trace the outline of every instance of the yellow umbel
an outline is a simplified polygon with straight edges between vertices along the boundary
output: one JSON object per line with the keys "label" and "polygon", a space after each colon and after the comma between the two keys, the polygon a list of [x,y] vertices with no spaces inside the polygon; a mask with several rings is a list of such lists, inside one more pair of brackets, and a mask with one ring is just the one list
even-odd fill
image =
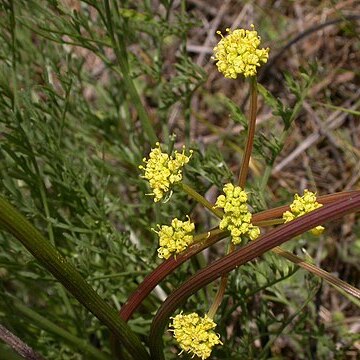
{"label": "yellow umbel", "polygon": [[148,180],[151,188],[153,192],[148,195],[154,195],[154,202],[159,202],[170,189],[172,185],[182,180],[182,169],[185,164],[189,162],[192,152],[190,149],[189,156],[185,155],[185,146],[181,153],[175,151],[173,156],[170,156],[166,153],[162,153],[160,145],[157,141],[156,148],[152,149],[149,155],[149,159],[144,158],[143,161],[146,166],[140,165],[139,168],[144,171],[144,175],[142,177]]}
{"label": "yellow umbel", "polygon": [[240,243],[242,236],[248,236],[251,240],[255,240],[260,235],[260,231],[259,227],[255,226],[251,223],[252,215],[248,209],[246,192],[241,189],[241,187],[229,183],[224,186],[223,190],[225,195],[220,195],[215,203],[215,207],[219,207],[224,209],[224,215],[219,225],[220,229],[227,229],[230,231],[232,238],[232,242],[236,245]]}
{"label": "yellow umbel", "polygon": [[154,230],[159,236],[159,242],[158,257],[168,259],[172,254],[176,254],[181,252],[185,250],[193,241],[193,236],[192,234],[195,228],[194,222],[192,224],[188,216],[188,221],[184,222],[177,219],[178,218],[173,219],[170,226],[163,225],[163,226],[158,225],[159,231]]}
{"label": "yellow umbel", "polygon": [[[306,189],[305,188],[303,196],[296,194],[295,193],[294,200],[290,206],[290,211],[284,212],[283,217],[285,223],[289,222],[314,210],[322,206],[324,206],[316,201],[316,194]],[[319,235],[326,229],[322,226],[317,226],[309,231],[314,235]]]}
{"label": "yellow umbel", "polygon": [[257,68],[268,61],[269,52],[269,48],[258,49],[261,40],[254,28],[253,23],[251,26],[252,30],[238,29],[234,30],[226,29],[227,35],[223,36],[220,31],[216,32],[222,37],[218,44],[214,49],[214,54],[213,59],[218,62],[216,64],[219,71],[227,78],[236,79],[239,74],[243,74],[245,77],[254,76],[257,72]]}
{"label": "yellow umbel", "polygon": [[200,317],[197,313],[190,313],[192,314],[184,315],[180,314],[174,317],[171,325],[174,336],[182,349],[182,350],[187,352],[202,359],[206,359],[210,356],[213,346],[218,344],[222,344],[217,334],[212,330],[216,327],[216,323],[211,318],[206,315],[204,317]]}

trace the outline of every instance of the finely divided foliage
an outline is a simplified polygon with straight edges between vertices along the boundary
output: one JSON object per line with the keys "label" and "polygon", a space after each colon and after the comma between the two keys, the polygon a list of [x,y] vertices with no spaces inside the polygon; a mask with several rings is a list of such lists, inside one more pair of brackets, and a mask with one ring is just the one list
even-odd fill
{"label": "finely divided foliage", "polygon": [[[290,15],[285,17],[274,6],[215,1],[148,1],[82,0],[4,0],[0,2],[0,294],[0,357],[14,358],[5,334],[22,339],[13,350],[20,353],[27,346],[46,359],[175,359],[189,356],[204,359],[282,358],[305,359],[349,358],[356,351],[355,320],[359,305],[360,291],[331,274],[336,271],[343,280],[355,283],[358,254],[355,220],[344,221],[341,231],[329,223],[314,222],[332,207],[346,213],[347,205],[354,213],[360,209],[359,191],[332,193],[356,187],[356,171],[338,188],[323,185],[312,168],[305,173],[296,161],[286,176],[274,167],[303,133],[322,136],[321,151],[329,155],[323,169],[329,169],[334,158],[344,173],[359,162],[354,147],[359,129],[353,119],[358,113],[357,92],[345,59],[355,59],[351,53],[356,23],[334,5],[340,21],[331,23],[335,44],[347,44],[336,71],[328,64],[313,65],[297,48],[292,57],[283,56],[282,70],[271,61],[290,47],[284,34],[294,33]],[[252,254],[255,259],[236,268],[249,248],[272,245],[272,232],[295,229],[313,221],[301,238],[287,243],[286,248],[274,247],[266,253],[257,250]],[[327,97],[316,98],[323,87],[322,71],[328,68],[347,79],[350,85],[341,81],[335,97],[328,82]],[[345,125],[338,132],[332,132],[333,124],[321,122],[338,112],[346,117],[333,121]],[[229,29],[237,11],[241,11],[241,29]],[[288,1],[288,15],[307,7],[300,1],[294,9]],[[304,113],[308,111],[316,122],[302,126]],[[306,24],[296,21],[296,28],[306,28],[296,42],[307,37]],[[337,103],[344,91],[347,103]],[[121,311],[131,305],[125,319]],[[306,256],[295,256],[306,247]],[[273,13],[281,19],[273,24]],[[249,106],[249,117],[241,111]],[[326,266],[330,274],[317,266]],[[307,66],[297,69],[299,62]]]}

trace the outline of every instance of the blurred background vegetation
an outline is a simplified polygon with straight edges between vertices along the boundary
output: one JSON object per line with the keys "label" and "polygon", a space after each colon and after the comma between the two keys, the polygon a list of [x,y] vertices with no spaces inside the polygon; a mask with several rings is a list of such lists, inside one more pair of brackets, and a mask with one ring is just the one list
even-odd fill
{"label": "blurred background vegetation", "polygon": [[[257,211],[291,202],[292,194],[307,188],[322,194],[360,188],[359,31],[360,1],[255,1],[215,0],[111,1],[107,13],[105,1],[47,0],[1,0],[0,5],[0,192],[68,258],[101,296],[118,309],[145,276],[161,262],[156,256],[157,238],[151,228],[190,214],[200,232],[218,224],[209,214],[176,189],[169,202],[155,205],[138,167],[151,148],[153,131],[168,152],[185,144],[195,150],[186,172],[186,180],[211,201],[215,200],[223,184],[234,179],[237,173],[246,135],[244,117],[248,104],[248,84],[242,80],[225,80],[217,71],[211,58],[213,48],[219,39],[215,31],[255,24],[265,46],[271,47],[269,66],[262,70],[255,152],[247,190],[252,193],[252,207]],[[226,297],[216,319],[224,345],[213,350],[213,359],[355,359],[360,349],[360,303],[283,260],[268,254],[256,261],[241,267],[231,274]],[[56,282],[13,237],[0,231],[0,322],[47,359],[83,359],[82,351],[66,338],[61,330],[110,354],[109,332]],[[321,238],[303,235],[285,246],[356,287],[360,285],[360,228],[358,216],[350,215],[341,222],[327,224],[327,230]],[[189,275],[224,253],[224,241],[181,267],[155,290],[130,322],[131,327],[146,341],[153,314],[166,296]],[[189,299],[186,311],[206,312],[214,289],[210,286]],[[177,349],[166,334],[166,359],[177,359]],[[0,359],[18,359],[5,344],[0,343]]]}

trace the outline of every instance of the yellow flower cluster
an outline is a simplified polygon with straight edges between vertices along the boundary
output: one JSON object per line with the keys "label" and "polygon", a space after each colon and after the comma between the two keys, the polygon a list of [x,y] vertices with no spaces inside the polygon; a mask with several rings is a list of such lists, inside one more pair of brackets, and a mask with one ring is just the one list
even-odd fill
{"label": "yellow flower cluster", "polygon": [[213,59],[217,61],[216,64],[219,72],[223,73],[226,78],[236,79],[239,73],[247,77],[256,75],[258,67],[267,62],[269,54],[269,48],[258,49],[260,42],[260,38],[254,28],[253,23],[251,26],[252,30],[237,29],[233,31],[226,29],[228,35],[224,37],[219,30],[217,32],[221,37],[221,39],[217,46],[213,49],[214,53]]}
{"label": "yellow flower cluster", "polygon": [[140,164],[139,168],[145,171],[142,177],[148,180],[153,192],[148,195],[154,195],[154,202],[159,202],[170,189],[171,185],[181,181],[182,179],[182,169],[185,164],[189,162],[192,153],[191,149],[189,156],[185,155],[185,146],[181,154],[175,151],[173,156],[170,156],[166,153],[162,153],[160,145],[157,141],[156,148],[152,149],[149,155],[149,159],[144,158],[143,161],[146,165],[145,167]]}
{"label": "yellow flower cluster", "polygon": [[[318,208],[324,206],[316,201],[316,194],[306,189],[305,188],[303,196],[299,196],[299,195],[295,193],[294,200],[290,206],[290,211],[284,212],[283,217],[285,223],[289,222]],[[309,231],[314,235],[320,235],[324,230],[324,226],[317,226]]]}
{"label": "yellow flower cluster", "polygon": [[252,215],[248,210],[247,199],[247,194],[239,186],[235,186],[228,182],[223,189],[225,195],[220,195],[215,203],[215,207],[219,207],[224,209],[224,216],[219,225],[220,229],[228,229],[230,232],[232,237],[232,241],[235,245],[241,243],[241,236],[248,236],[251,240],[255,240],[260,235],[260,231],[259,227],[255,226],[251,223]]}
{"label": "yellow flower cluster", "polygon": [[216,323],[206,315],[203,318],[195,313],[185,315],[179,314],[173,318],[172,326],[175,339],[177,340],[182,350],[187,352],[202,359],[206,359],[211,355],[212,347],[218,344],[222,344],[217,334],[212,330],[216,327]]}
{"label": "yellow flower cluster", "polygon": [[192,234],[195,228],[194,223],[191,223],[188,216],[188,221],[183,222],[177,219],[178,218],[173,219],[170,226],[163,225],[163,226],[158,225],[159,231],[154,230],[159,236],[159,242],[158,257],[167,259],[174,253],[179,253],[185,250],[193,241],[193,236]]}

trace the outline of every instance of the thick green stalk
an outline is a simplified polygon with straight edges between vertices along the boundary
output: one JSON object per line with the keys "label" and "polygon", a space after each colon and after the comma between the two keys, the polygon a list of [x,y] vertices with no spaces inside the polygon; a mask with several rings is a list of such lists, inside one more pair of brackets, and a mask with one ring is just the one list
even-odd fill
{"label": "thick green stalk", "polygon": [[107,326],[122,343],[129,352],[136,359],[149,359],[149,355],[137,336],[133,332],[129,326],[118,316],[117,311],[108,305],[82,277],[73,265],[64,258],[48,240],[44,238],[41,234],[30,222],[2,197],[0,197],[0,226],[16,237],[26,248],[83,306],[84,306],[100,320],[103,324]]}
{"label": "thick green stalk", "polygon": [[174,311],[185,302],[187,298],[203,287],[220,277],[271,249],[325,222],[337,219],[349,213],[360,211],[360,194],[357,194],[347,199],[341,200],[329,205],[324,206],[312,212],[283,225],[282,225],[262,236],[257,240],[252,242],[224,257],[212,263],[208,266],[198,272],[185,282],[168,297],[158,311],[153,321],[150,332],[149,342],[152,359],[157,360],[164,360],[162,336],[169,318]]}

